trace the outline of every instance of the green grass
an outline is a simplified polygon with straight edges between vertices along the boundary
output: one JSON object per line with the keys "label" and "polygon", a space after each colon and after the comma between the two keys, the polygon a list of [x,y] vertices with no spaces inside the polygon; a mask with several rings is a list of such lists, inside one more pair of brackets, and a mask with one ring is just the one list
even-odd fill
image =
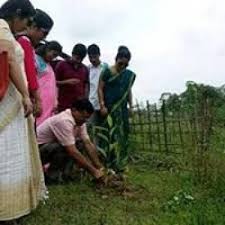
{"label": "green grass", "polygon": [[[213,194],[216,192],[212,186],[196,185],[194,180],[189,172],[180,172],[175,168],[172,170],[164,165],[167,163],[152,166],[152,162],[148,160],[144,162],[140,161],[130,166],[127,176],[126,191],[109,188],[98,190],[92,182],[85,178],[79,181],[75,181],[69,184],[59,185],[49,187],[50,197],[46,204],[41,204],[36,211],[21,220],[19,224],[26,225],[122,225],[202,225],[225,225],[225,219],[225,191],[223,191],[218,195]],[[194,201],[188,201],[181,196],[185,193],[194,197]],[[221,189],[225,189],[225,185]]]}

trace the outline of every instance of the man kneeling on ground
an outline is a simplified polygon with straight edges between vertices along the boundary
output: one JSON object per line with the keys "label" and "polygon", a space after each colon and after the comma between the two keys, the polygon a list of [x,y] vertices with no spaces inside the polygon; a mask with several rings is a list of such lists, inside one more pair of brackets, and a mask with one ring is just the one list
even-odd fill
{"label": "man kneeling on ground", "polygon": [[[93,177],[97,179],[101,178],[104,174],[102,169],[103,167],[98,157],[95,145],[91,141],[87,132],[86,125],[85,123],[90,117],[94,111],[92,104],[86,99],[82,99],[74,102],[72,105],[71,109],[68,109],[56,115],[49,118],[40,125],[37,129],[37,138],[40,150],[41,158],[43,165],[49,164],[47,175],[55,171],[63,173],[65,170],[66,166],[69,161],[73,160],[77,163],[79,167],[86,169]],[[88,160],[84,155],[83,156],[76,146],[76,142],[79,137],[82,140],[86,151],[88,156]]]}

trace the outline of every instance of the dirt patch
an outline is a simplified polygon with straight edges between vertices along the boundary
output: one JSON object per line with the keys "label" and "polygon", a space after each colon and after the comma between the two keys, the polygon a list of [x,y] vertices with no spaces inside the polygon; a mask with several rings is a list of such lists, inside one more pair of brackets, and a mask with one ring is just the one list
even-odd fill
{"label": "dirt patch", "polygon": [[128,182],[126,178],[124,176],[120,175],[110,175],[105,177],[103,182],[96,183],[96,190],[101,196],[101,198],[106,199],[112,196],[119,196],[130,199],[139,199],[142,195],[146,196],[146,194],[150,194],[148,190],[143,186],[136,186]]}

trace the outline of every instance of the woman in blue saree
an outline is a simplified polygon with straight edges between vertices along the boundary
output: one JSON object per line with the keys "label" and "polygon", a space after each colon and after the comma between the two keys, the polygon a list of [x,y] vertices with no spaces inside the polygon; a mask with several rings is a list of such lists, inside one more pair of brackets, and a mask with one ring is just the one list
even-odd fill
{"label": "woman in blue saree", "polygon": [[119,46],[118,52],[116,56],[115,65],[103,71],[100,78],[98,92],[99,96],[100,110],[102,117],[105,118],[109,115],[111,116],[113,123],[113,127],[117,127],[114,137],[114,141],[115,141],[122,146],[122,151],[124,151],[119,153],[121,154],[127,155],[129,127],[129,120],[128,103],[132,109],[132,94],[131,90],[136,76],[132,71],[127,69],[127,67],[131,58],[131,54],[128,48],[124,46]]}

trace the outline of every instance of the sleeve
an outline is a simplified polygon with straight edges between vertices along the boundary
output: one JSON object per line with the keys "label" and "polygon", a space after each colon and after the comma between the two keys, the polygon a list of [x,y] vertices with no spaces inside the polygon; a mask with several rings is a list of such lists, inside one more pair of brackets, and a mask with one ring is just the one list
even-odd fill
{"label": "sleeve", "polygon": [[4,51],[8,53],[9,61],[10,66],[15,60],[15,47],[13,43],[14,38],[13,37],[12,33],[10,32],[9,27],[5,24],[7,23],[0,23],[0,52],[4,52]]}
{"label": "sleeve", "polygon": [[37,72],[35,66],[35,59],[34,50],[30,41],[27,37],[22,36],[17,40],[20,44],[24,51],[24,63],[27,80],[28,84],[29,90],[34,91],[38,89]]}
{"label": "sleeve", "polygon": [[102,66],[102,72],[109,68],[109,65],[107,63],[103,63]]}
{"label": "sleeve", "polygon": [[14,43],[13,43],[15,40],[6,22],[0,22],[0,52],[5,51],[8,53],[8,57],[10,74],[15,74],[17,77],[21,77],[22,80],[22,73],[21,68],[16,59],[16,52]]}
{"label": "sleeve", "polygon": [[[49,65],[53,75],[54,83],[55,96],[54,107],[57,108],[58,104],[58,90],[56,82],[55,73],[51,65]],[[54,113],[55,115],[55,112]]]}
{"label": "sleeve", "polygon": [[100,79],[101,81],[106,82],[107,81],[109,76],[108,77],[109,72],[108,74],[109,69],[107,68],[105,69],[101,72]]}
{"label": "sleeve", "polygon": [[74,129],[74,125],[67,121],[61,121],[57,123],[56,123],[51,127],[52,131],[54,134],[59,143],[63,145],[64,146],[68,146],[73,145],[75,144]]}

